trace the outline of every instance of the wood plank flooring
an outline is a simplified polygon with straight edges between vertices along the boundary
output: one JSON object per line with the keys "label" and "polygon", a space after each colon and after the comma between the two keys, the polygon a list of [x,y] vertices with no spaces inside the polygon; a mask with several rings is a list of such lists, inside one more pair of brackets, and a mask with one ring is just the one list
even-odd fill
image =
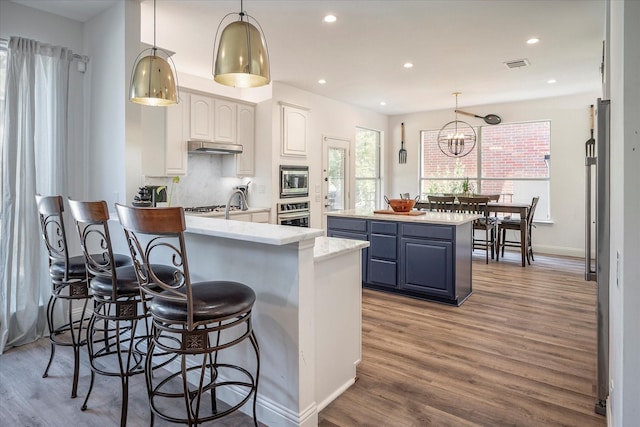
{"label": "wood plank flooring", "polygon": [[[520,267],[518,253],[509,253],[506,259],[486,265],[479,250],[473,260],[473,295],[459,308],[368,290],[363,291],[363,353],[356,383],[320,413],[320,426],[493,426],[606,426],[605,418],[593,413],[596,353],[595,284],[583,280],[581,260],[537,255],[533,266]],[[48,340],[43,340],[12,350],[0,356],[0,425],[65,427],[72,426],[117,426],[119,422],[119,380],[98,376],[87,412],[80,411],[89,376],[87,360],[82,361],[79,398],[69,399],[72,358],[68,349],[59,348],[48,379],[40,378],[48,356]],[[143,376],[131,379],[128,426],[146,426],[149,420]],[[250,426],[253,422],[241,413],[223,422],[208,424],[220,426]],[[156,426],[168,425],[157,419]]]}
{"label": "wood plank flooring", "polygon": [[508,253],[506,259],[486,265],[478,251],[473,260],[473,295],[459,308],[368,290],[363,293],[363,353],[356,384],[320,413],[320,426],[581,426],[606,426],[605,418],[595,414],[596,342],[595,284],[583,280],[582,260],[538,255],[531,266],[519,267],[519,253]]}

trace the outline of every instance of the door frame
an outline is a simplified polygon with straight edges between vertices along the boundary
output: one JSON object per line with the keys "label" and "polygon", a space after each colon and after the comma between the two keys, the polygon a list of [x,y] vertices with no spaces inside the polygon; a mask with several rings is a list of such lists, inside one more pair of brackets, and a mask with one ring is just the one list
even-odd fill
{"label": "door frame", "polygon": [[322,215],[322,226],[326,231],[326,215],[328,204],[328,175],[327,171],[328,163],[328,151],[330,147],[341,148],[346,149],[345,170],[345,209],[352,209],[351,198],[351,193],[354,185],[352,173],[351,156],[352,141],[350,139],[341,137],[335,137],[322,134],[322,155],[321,170],[322,184],[321,203],[320,203]]}

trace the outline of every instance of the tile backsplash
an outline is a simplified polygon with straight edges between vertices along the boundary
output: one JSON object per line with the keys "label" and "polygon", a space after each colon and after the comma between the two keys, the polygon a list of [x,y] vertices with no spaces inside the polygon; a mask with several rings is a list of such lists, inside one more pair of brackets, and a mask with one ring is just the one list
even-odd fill
{"label": "tile backsplash", "polygon": [[180,176],[180,183],[172,183],[172,177],[143,177],[144,185],[163,185],[167,187],[167,197],[171,199],[171,206],[185,206],[183,207],[214,205],[222,205],[226,203],[231,192],[235,186],[248,182],[251,178],[242,178],[222,176],[222,155],[194,154],[188,154],[188,172],[186,176]]}

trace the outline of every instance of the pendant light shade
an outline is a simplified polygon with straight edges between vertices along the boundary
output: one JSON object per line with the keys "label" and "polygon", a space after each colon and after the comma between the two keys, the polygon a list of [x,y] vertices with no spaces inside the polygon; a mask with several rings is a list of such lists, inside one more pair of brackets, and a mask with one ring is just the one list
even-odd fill
{"label": "pendant light shade", "polygon": [[131,76],[130,89],[130,100],[135,103],[152,106],[169,106],[178,102],[177,75],[174,64],[167,52],[156,47],[155,43],[156,33],[156,4],[154,0],[154,42],[153,47],[142,51],[138,56]]}
{"label": "pendant light shade", "polygon": [[165,106],[176,104],[178,99],[177,88],[173,70],[168,61],[156,54],[156,49],[151,49],[150,55],[145,56],[137,61],[134,67],[130,87],[130,100],[135,103],[153,106]]}
{"label": "pendant light shade", "polygon": [[[213,70],[214,80],[222,85],[243,88],[264,86],[270,83],[270,69],[267,45],[261,28],[257,21],[241,10],[241,12],[227,14],[219,24],[213,49],[217,48],[214,52],[214,65]],[[218,44],[218,35],[220,28],[227,17],[237,14],[240,19],[227,25],[222,32]],[[252,18],[258,27],[249,22]]]}

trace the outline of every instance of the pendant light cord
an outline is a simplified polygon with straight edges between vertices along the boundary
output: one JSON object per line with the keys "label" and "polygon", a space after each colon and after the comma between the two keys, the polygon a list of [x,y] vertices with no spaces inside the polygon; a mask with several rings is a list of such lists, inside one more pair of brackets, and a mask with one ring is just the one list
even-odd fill
{"label": "pendant light cord", "polygon": [[155,54],[156,42],[156,0],[154,0],[154,22],[153,26],[154,30],[153,41],[154,54]]}

